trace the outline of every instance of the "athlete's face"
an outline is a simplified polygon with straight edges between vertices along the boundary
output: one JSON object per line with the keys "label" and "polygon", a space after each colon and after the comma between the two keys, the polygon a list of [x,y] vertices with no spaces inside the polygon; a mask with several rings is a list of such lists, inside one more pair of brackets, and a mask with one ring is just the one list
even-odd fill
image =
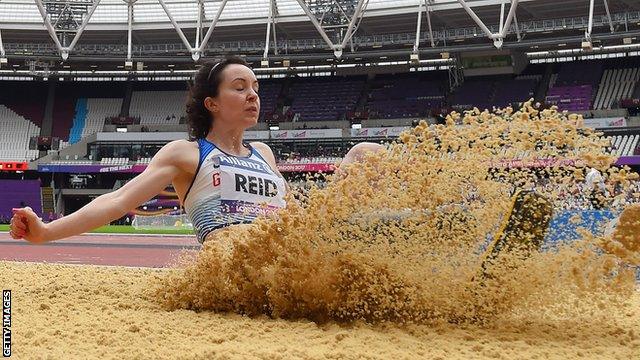
{"label": "athlete's face", "polygon": [[224,69],[221,75],[221,82],[218,89],[218,95],[214,98],[205,98],[205,105],[213,115],[215,121],[223,121],[245,129],[254,126],[258,120],[260,109],[260,99],[258,95],[259,84],[256,77],[252,70],[243,65],[237,64],[231,64]]}

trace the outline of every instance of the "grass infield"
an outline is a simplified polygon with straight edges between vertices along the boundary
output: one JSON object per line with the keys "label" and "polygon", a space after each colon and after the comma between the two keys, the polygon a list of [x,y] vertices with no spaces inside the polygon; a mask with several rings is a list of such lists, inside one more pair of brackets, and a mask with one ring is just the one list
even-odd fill
{"label": "grass infield", "polygon": [[[184,229],[178,230],[148,230],[136,229],[132,226],[114,225],[106,225],[108,226],[103,226],[92,231],[89,233],[96,233],[119,234],[150,234],[173,235],[178,235],[193,234],[193,231]],[[9,231],[9,225],[4,224],[0,224],[0,231]]]}

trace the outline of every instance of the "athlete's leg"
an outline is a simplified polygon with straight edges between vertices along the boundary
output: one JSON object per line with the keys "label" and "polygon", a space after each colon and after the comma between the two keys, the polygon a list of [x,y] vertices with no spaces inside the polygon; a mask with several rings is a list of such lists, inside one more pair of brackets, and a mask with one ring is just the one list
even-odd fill
{"label": "athlete's leg", "polygon": [[490,265],[502,254],[506,252],[511,252],[518,251],[521,256],[526,256],[535,251],[539,251],[543,244],[545,235],[552,217],[552,206],[549,200],[537,192],[528,190],[519,190],[512,198],[512,202],[500,228],[485,252],[481,267],[481,272],[485,275]]}

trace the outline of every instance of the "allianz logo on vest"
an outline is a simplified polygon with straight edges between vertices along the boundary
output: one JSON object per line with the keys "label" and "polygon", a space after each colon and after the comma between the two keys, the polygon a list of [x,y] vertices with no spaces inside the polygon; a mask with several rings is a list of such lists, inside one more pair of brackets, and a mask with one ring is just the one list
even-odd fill
{"label": "allianz logo on vest", "polygon": [[[260,162],[252,159],[240,159],[230,156],[219,156],[219,164],[222,165],[236,167],[240,167],[248,170],[252,170],[265,173],[269,173],[270,169]],[[214,160],[214,167],[216,164],[216,160]]]}
{"label": "allianz logo on vest", "polygon": [[278,190],[277,185],[274,181],[255,176],[247,176],[240,174],[235,174],[235,190],[238,192],[242,192],[257,195],[269,197],[274,197],[278,195]]}

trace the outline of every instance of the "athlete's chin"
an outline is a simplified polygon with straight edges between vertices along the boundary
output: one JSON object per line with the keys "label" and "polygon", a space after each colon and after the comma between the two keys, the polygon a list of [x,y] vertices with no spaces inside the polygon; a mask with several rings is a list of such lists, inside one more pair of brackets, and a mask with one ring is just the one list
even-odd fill
{"label": "athlete's chin", "polygon": [[243,121],[246,127],[251,127],[255,126],[258,122],[258,116],[247,116]]}

